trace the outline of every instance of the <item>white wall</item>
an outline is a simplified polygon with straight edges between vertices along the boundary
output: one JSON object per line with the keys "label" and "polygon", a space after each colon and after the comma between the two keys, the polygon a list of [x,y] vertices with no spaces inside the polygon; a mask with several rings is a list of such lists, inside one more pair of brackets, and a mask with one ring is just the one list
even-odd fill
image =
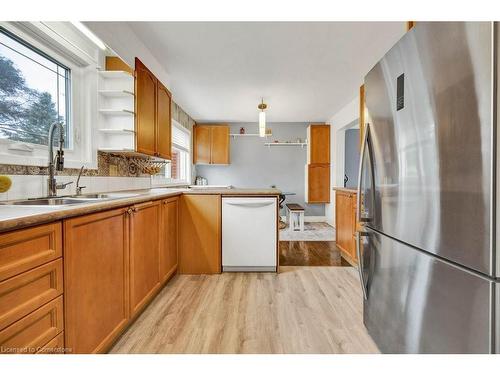
{"label": "white wall", "polygon": [[122,22],[84,22],[85,25],[93,32],[131,67],[135,68],[135,57],[139,58],[155,75],[163,84],[169,87],[170,83],[170,79],[168,74],[162,66],[162,65],[127,24]]}
{"label": "white wall", "polygon": [[[357,96],[334,115],[329,121],[331,128],[330,149],[331,147],[331,187],[343,187],[344,173],[344,157],[345,135],[345,130],[350,127],[352,122],[359,118],[359,96]],[[335,226],[335,219],[334,215],[335,205],[335,194],[333,190],[331,192],[331,202],[325,206],[325,214],[328,223]]]}

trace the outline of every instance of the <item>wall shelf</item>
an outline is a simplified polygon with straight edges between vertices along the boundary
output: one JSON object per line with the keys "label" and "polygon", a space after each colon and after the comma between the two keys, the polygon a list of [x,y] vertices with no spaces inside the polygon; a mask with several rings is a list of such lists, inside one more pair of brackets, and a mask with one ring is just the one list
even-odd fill
{"label": "wall shelf", "polygon": [[134,93],[130,91],[126,90],[100,90],[99,93],[104,96],[109,97],[118,98],[129,97],[133,97],[134,95]]}
{"label": "wall shelf", "polygon": [[133,78],[133,75],[125,71],[99,71],[99,75],[102,77],[112,79],[129,78]]}
{"label": "wall shelf", "polygon": [[268,142],[270,143],[265,143],[265,146],[271,147],[282,146],[298,146],[302,148],[303,148],[308,145],[307,144],[307,143],[288,142],[287,142]]}
{"label": "wall shelf", "polygon": [[100,109],[99,112],[105,115],[134,115],[134,111],[132,111],[124,109]]}
{"label": "wall shelf", "polygon": [[99,129],[99,131],[103,133],[114,134],[133,134],[136,132],[132,129],[116,129],[108,128],[106,129]]}
{"label": "wall shelf", "polygon": [[[235,134],[230,134],[230,135],[233,139],[237,137],[259,137],[261,136],[257,133],[251,133],[245,134],[233,133]],[[272,135],[266,135],[265,137],[261,137],[263,138],[267,138]]]}

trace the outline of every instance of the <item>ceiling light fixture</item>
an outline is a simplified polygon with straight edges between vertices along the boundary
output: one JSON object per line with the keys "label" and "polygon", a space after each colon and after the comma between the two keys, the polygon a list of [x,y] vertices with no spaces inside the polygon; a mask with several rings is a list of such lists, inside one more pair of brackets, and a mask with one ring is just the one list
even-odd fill
{"label": "ceiling light fixture", "polygon": [[77,21],[71,21],[71,23],[89,39],[95,44],[102,50],[106,50],[107,48],[105,44],[91,31],[81,22]]}
{"label": "ceiling light fixture", "polygon": [[267,104],[263,103],[263,97],[262,100],[260,104],[258,106],[259,111],[260,109],[259,116],[259,136],[261,137],[265,137],[266,135],[266,116],[264,111],[267,109]]}

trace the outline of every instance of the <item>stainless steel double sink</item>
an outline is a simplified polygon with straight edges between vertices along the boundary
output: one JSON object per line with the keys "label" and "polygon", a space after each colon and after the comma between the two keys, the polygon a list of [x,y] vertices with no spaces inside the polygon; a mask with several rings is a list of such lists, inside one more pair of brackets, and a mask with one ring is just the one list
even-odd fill
{"label": "stainless steel double sink", "polygon": [[90,203],[94,203],[102,201],[134,197],[139,195],[142,193],[127,193],[111,193],[93,194],[89,194],[74,196],[55,197],[39,198],[2,202],[1,205],[27,206],[63,206]]}

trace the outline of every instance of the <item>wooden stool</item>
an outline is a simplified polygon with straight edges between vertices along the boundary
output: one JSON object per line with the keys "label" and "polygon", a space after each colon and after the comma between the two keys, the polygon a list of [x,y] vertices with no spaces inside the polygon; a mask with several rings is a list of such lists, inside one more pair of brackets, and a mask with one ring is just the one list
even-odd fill
{"label": "wooden stool", "polygon": [[289,228],[290,232],[295,230],[295,221],[297,221],[297,229],[301,231],[304,231],[304,208],[298,204],[292,203],[288,203],[290,204],[286,204]]}

